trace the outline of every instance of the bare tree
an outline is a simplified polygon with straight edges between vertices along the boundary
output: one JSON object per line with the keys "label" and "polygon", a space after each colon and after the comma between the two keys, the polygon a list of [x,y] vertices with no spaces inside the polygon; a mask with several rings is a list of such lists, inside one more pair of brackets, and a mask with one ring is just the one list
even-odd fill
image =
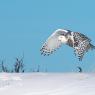
{"label": "bare tree", "polygon": [[1,64],[1,72],[9,72],[9,71],[5,65],[4,66],[4,61],[2,59]]}
{"label": "bare tree", "polygon": [[19,73],[20,72],[24,72],[24,62],[23,64],[24,54],[22,58],[18,58],[17,56],[16,61],[14,65],[14,72]]}

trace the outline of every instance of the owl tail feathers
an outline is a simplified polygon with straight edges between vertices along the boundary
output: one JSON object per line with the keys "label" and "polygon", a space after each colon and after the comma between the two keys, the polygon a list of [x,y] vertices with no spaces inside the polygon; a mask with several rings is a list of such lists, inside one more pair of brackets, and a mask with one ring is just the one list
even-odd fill
{"label": "owl tail feathers", "polygon": [[95,49],[95,46],[91,44],[90,43],[91,50]]}

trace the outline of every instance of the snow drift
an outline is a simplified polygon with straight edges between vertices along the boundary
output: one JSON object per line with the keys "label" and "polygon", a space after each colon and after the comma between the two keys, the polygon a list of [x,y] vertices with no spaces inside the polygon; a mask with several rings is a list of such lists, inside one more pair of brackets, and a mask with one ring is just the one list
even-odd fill
{"label": "snow drift", "polygon": [[95,75],[94,73],[90,74],[92,73],[31,73],[15,74],[1,73],[0,76],[0,95],[95,95]]}

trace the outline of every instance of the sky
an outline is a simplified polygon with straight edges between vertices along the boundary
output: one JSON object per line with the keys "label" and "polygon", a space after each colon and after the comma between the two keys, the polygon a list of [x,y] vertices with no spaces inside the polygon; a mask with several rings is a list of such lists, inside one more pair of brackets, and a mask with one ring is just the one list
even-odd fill
{"label": "sky", "polygon": [[95,51],[89,51],[84,57],[83,61],[81,62],[80,63],[73,53],[73,49],[65,45],[64,45],[57,51],[53,54],[47,57],[41,56],[40,51],[40,49],[42,45],[49,36],[57,29],[68,29],[76,32],[80,32],[86,35],[90,38],[91,38],[93,44],[95,45],[95,0],[0,0],[0,62],[3,60],[11,69],[15,61],[16,56],[17,57],[21,58],[24,53],[24,60],[26,71],[29,72],[33,69],[35,68],[35,70],[39,64],[40,66],[40,71],[43,72],[47,70],[49,72],[78,72],[78,70],[77,66],[78,66],[82,67],[84,72],[95,72]]}

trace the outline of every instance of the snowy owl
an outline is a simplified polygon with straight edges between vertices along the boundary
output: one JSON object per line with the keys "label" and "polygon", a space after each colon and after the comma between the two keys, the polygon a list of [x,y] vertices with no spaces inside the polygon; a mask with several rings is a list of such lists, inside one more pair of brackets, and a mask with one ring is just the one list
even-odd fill
{"label": "snowy owl", "polygon": [[95,46],[91,44],[91,41],[88,37],[81,33],[77,32],[73,32],[69,30],[59,29],[57,29],[46,41],[43,45],[41,49],[42,50],[40,50],[42,55],[49,55],[53,53],[55,51],[63,44],[65,44],[73,48],[74,50],[74,54],[78,57],[79,61],[82,61],[84,55],[90,48],[91,50],[95,49]]}

